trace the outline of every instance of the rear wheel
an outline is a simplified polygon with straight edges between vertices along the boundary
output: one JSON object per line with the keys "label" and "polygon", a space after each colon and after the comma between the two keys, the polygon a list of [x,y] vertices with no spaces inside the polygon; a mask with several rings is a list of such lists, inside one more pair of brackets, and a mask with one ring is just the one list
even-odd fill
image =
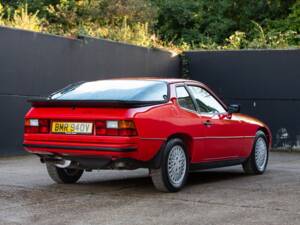
{"label": "rear wheel", "polygon": [[180,190],[185,184],[187,179],[188,173],[188,158],[186,152],[185,146],[181,139],[171,139],[167,144],[162,154],[163,154],[162,158],[161,167],[158,169],[150,169],[150,173],[154,186],[159,190],[165,192],[175,192]]}
{"label": "rear wheel", "polygon": [[53,164],[47,163],[46,165],[48,173],[52,180],[56,182],[57,183],[75,183],[79,180],[83,173],[83,170],[79,169],[67,168],[60,168]]}
{"label": "rear wheel", "polygon": [[269,153],[267,140],[265,134],[261,131],[256,132],[256,136],[252,150],[251,154],[247,160],[243,163],[243,168],[246,174],[262,174],[266,171],[268,161]]}

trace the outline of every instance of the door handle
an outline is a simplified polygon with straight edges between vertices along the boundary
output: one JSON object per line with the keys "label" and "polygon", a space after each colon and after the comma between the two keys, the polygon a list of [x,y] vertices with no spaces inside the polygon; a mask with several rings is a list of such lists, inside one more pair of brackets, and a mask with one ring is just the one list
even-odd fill
{"label": "door handle", "polygon": [[210,121],[210,120],[206,120],[203,124],[205,126],[210,126],[214,124]]}

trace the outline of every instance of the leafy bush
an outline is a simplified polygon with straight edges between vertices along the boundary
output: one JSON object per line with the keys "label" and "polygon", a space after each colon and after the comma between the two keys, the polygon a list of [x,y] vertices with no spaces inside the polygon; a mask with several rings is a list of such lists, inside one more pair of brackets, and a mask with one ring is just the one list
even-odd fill
{"label": "leafy bush", "polygon": [[4,25],[3,16],[4,12],[2,4],[0,2],[0,25],[4,26],[2,25]]}
{"label": "leafy bush", "polygon": [[38,31],[36,32],[42,31],[42,25],[41,21],[38,17],[38,11],[36,11],[33,15],[32,13],[28,13],[28,7],[26,3],[15,10],[14,9],[13,15],[5,20],[3,19],[4,17],[4,12],[3,7],[4,6],[0,5],[0,24],[6,26],[12,27],[15,28],[19,28],[34,31]]}
{"label": "leafy bush", "polygon": [[4,5],[0,5],[0,25],[32,30],[68,36],[85,35],[110,39],[150,47],[165,48],[177,52],[190,49],[226,49],[267,48],[281,48],[300,47],[300,0],[258,0],[254,1],[220,0],[209,1],[201,0],[26,0],[27,4],[20,0],[2,0]]}

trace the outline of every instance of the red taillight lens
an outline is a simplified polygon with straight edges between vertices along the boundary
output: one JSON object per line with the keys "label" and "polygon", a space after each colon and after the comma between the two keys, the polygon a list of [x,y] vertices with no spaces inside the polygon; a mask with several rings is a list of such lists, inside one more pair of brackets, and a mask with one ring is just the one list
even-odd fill
{"label": "red taillight lens", "polygon": [[97,121],[95,124],[96,131],[96,135],[101,135],[99,136],[104,135],[106,134],[106,125],[105,121]]}
{"label": "red taillight lens", "polygon": [[49,133],[49,120],[41,119],[43,120],[39,120],[39,133]]}
{"label": "red taillight lens", "polygon": [[38,133],[39,131],[39,127],[27,126],[25,126],[25,133]]}
{"label": "red taillight lens", "polygon": [[96,131],[96,135],[103,136],[137,136],[137,133],[134,122],[130,120],[118,120],[120,121],[114,120],[109,120],[107,121],[99,121],[95,122]]}
{"label": "red taillight lens", "polygon": [[110,129],[106,129],[106,135],[111,136],[118,136],[118,129],[116,129],[108,128]]}
{"label": "red taillight lens", "polygon": [[49,133],[49,120],[43,119],[25,119],[25,130],[24,128],[25,133]]}
{"label": "red taillight lens", "polygon": [[136,130],[134,129],[120,129],[119,132],[119,136],[136,136],[137,134]]}
{"label": "red taillight lens", "polygon": [[49,121],[44,119],[39,119],[39,126],[49,126]]}

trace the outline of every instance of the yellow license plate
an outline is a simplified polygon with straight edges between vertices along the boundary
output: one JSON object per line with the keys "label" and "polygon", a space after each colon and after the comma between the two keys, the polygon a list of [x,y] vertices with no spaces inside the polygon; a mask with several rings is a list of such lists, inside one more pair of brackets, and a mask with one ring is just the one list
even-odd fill
{"label": "yellow license plate", "polygon": [[93,125],[92,123],[76,122],[52,122],[52,127],[51,129],[52,133],[56,133],[73,134],[91,134],[92,132]]}

